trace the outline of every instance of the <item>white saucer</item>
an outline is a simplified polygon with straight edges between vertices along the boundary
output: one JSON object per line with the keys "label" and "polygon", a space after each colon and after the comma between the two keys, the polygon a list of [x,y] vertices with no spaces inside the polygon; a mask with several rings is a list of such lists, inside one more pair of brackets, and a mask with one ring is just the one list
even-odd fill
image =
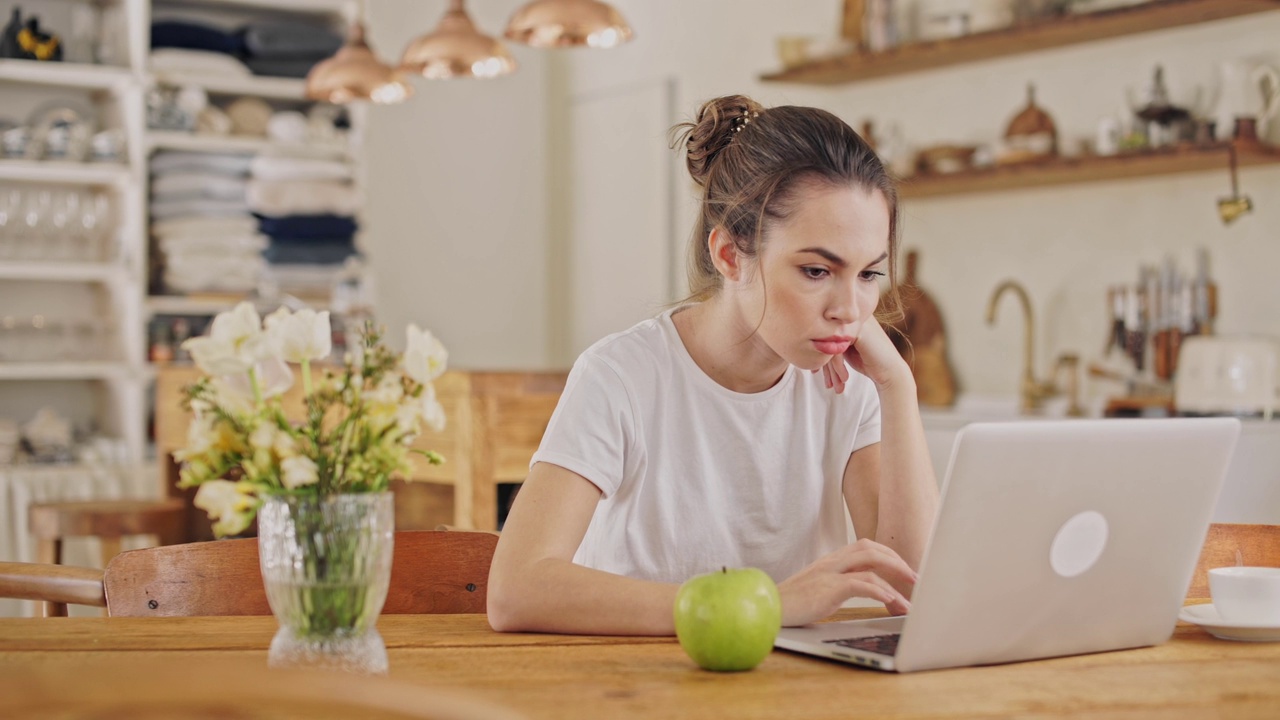
{"label": "white saucer", "polygon": [[1229,621],[1222,619],[1212,604],[1184,606],[1179,615],[1180,620],[1198,625],[1219,639],[1257,642],[1280,641],[1280,624],[1258,625]]}

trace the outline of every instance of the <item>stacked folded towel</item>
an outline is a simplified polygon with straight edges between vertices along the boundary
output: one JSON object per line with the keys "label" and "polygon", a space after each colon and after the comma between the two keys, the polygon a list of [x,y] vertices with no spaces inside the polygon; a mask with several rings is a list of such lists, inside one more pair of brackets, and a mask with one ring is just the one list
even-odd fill
{"label": "stacked folded towel", "polygon": [[217,56],[233,60],[242,73],[250,71],[258,75],[304,78],[315,64],[333,55],[343,44],[341,35],[324,26],[304,22],[260,21],[237,27],[221,27],[208,23],[179,18],[161,19],[152,22],[151,39],[153,70],[178,70],[172,66],[156,67],[156,55],[171,56],[161,63],[180,62],[172,58],[174,51],[185,54],[184,63],[209,63],[207,67],[187,65],[184,69],[200,71],[213,69]]}
{"label": "stacked folded towel", "polygon": [[157,248],[164,257],[163,283],[167,291],[185,293],[208,292],[250,292],[257,289],[264,263],[261,253],[267,248],[267,240],[259,233],[257,220],[250,212],[246,197],[251,156],[182,152],[158,152],[151,161],[151,231]]}
{"label": "stacked folded towel", "polygon": [[279,152],[261,154],[253,159],[250,170],[252,177],[246,189],[246,203],[259,219],[258,231],[270,240],[263,254],[268,263],[266,277],[284,292],[307,295],[327,292],[341,275],[344,262],[358,255],[354,239],[359,226],[354,216],[359,210],[359,196],[351,182],[352,169],[345,161],[301,149],[287,154]]}

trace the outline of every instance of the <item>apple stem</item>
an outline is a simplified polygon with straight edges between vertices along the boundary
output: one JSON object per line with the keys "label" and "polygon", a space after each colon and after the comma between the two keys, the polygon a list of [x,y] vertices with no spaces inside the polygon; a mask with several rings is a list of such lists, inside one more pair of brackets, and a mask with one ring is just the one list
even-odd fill
{"label": "apple stem", "polygon": [[727,566],[722,566],[722,573],[726,573],[727,575]]}

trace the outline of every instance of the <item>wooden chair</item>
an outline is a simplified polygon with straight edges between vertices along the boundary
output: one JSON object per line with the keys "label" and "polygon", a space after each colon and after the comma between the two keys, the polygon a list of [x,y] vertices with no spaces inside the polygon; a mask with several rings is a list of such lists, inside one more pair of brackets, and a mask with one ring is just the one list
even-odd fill
{"label": "wooden chair", "polygon": [[[202,542],[126,551],[116,556],[104,571],[44,564],[0,563],[0,597],[49,600],[106,607],[110,616],[175,616],[270,615],[260,572],[256,538]],[[383,614],[454,613],[482,613],[486,611],[488,574],[498,536],[483,532],[412,531],[396,533],[389,592]]]}
{"label": "wooden chair", "polygon": [[[139,501],[124,500],[44,503],[31,505],[28,510],[29,531],[37,541],[37,562],[60,565],[62,561],[63,541],[71,537],[97,537],[101,543],[101,558],[103,568],[120,552],[122,538],[131,535],[154,535],[162,545],[182,542],[185,528],[183,505],[175,500]],[[66,603],[45,601],[42,611],[46,617],[67,615]]]}
{"label": "wooden chair", "polygon": [[1186,598],[1188,604],[1209,602],[1211,598],[1207,572],[1212,568],[1237,565],[1275,567],[1280,567],[1280,525],[1250,524],[1215,524],[1210,525]]}
{"label": "wooden chair", "polygon": [[525,716],[470,692],[420,685],[390,678],[313,670],[267,668],[238,659],[203,660],[198,669],[162,659],[144,657],[115,667],[89,661],[70,678],[39,663],[9,668],[0,679],[0,717],[117,718],[166,718],[200,720],[211,718],[282,718],[316,720],[338,718],[449,720],[517,720]]}

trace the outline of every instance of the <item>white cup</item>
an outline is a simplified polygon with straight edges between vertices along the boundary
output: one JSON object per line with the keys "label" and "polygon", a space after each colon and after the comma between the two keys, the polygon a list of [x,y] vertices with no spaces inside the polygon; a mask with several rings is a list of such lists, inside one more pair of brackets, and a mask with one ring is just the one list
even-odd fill
{"label": "white cup", "polygon": [[1222,567],[1209,570],[1209,584],[1214,606],[1223,620],[1230,622],[1272,626],[1280,624],[1280,568],[1260,567]]}

